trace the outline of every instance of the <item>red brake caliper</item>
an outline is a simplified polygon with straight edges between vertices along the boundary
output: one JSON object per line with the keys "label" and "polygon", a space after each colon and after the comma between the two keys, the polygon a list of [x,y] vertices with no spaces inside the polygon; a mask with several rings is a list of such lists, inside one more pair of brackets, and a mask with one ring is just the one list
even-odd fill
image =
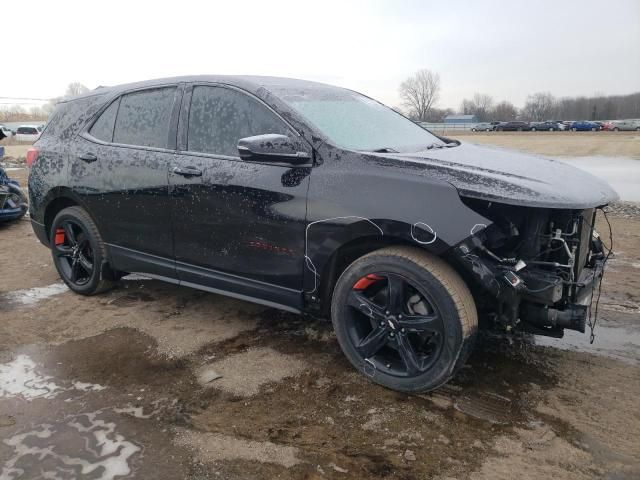
{"label": "red brake caliper", "polygon": [[55,245],[60,245],[64,244],[65,238],[65,236],[64,229],[60,228],[59,227],[56,231],[54,241]]}
{"label": "red brake caliper", "polygon": [[356,282],[353,287],[354,290],[365,290],[374,283],[378,281],[383,279],[383,277],[374,274],[370,274],[363,277]]}

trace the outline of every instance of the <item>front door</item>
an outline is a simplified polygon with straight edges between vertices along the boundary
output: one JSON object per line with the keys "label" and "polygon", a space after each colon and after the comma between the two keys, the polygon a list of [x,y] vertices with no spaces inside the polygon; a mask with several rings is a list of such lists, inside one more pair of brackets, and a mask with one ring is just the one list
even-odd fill
{"label": "front door", "polygon": [[213,290],[232,291],[237,295],[260,299],[265,303],[297,309],[301,307],[306,207],[306,197],[311,169],[306,167],[286,167],[242,161],[238,156],[237,143],[240,138],[262,134],[273,133],[298,136],[282,119],[258,99],[234,88],[209,85],[196,85],[187,89],[180,118],[179,152],[169,174],[176,265],[181,282],[208,287]]}

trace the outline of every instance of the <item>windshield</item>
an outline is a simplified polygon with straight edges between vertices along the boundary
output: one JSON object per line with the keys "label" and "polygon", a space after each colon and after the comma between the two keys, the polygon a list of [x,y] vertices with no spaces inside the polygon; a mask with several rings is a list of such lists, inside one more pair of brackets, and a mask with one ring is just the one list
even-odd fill
{"label": "windshield", "polygon": [[283,92],[279,95],[286,103],[299,112],[329,138],[335,145],[347,149],[363,151],[412,152],[446,145],[441,140],[423,128],[387,107],[371,99],[357,93],[336,88],[328,87],[324,88],[309,88]]}

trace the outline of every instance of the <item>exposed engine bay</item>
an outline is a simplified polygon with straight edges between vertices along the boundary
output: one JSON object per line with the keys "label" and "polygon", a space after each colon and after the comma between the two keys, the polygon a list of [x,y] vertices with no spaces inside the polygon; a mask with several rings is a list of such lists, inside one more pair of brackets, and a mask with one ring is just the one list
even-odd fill
{"label": "exposed engine bay", "polygon": [[486,228],[481,228],[455,249],[457,263],[473,288],[480,316],[488,327],[507,332],[517,330],[560,338],[566,328],[585,333],[586,322],[591,319],[590,307],[602,276],[610,248],[605,246],[594,227],[597,209],[574,210],[521,207],[465,198],[466,205],[494,222]]}

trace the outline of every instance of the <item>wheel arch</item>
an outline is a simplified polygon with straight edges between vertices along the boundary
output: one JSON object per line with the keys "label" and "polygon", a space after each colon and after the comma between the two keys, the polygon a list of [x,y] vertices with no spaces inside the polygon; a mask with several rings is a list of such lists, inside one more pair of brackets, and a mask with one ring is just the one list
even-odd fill
{"label": "wheel arch", "polygon": [[390,235],[382,236],[367,235],[352,239],[336,248],[329,256],[322,268],[320,274],[319,283],[316,291],[311,293],[315,298],[320,301],[320,310],[323,315],[328,315],[330,310],[331,300],[334,288],[339,277],[349,265],[359,258],[367,254],[380,249],[391,246],[410,246],[413,244],[405,238]]}
{"label": "wheel arch", "polygon": [[[84,208],[82,203],[72,191],[69,187],[59,187],[57,190],[45,203],[44,211],[42,219],[45,229],[45,233],[48,241],[50,234],[51,226],[56,215],[65,208],[73,206],[79,206]],[[87,213],[91,216],[89,212]]]}

